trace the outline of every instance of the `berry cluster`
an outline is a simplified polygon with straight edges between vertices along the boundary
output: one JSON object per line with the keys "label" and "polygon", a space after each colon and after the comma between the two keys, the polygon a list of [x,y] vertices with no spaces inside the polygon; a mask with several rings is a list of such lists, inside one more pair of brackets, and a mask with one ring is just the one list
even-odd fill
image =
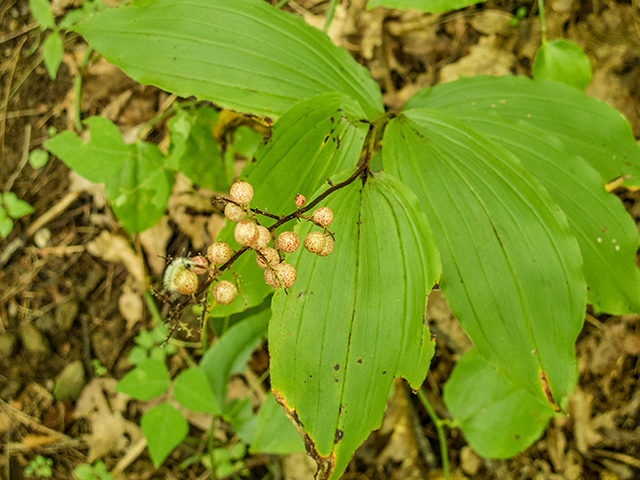
{"label": "berry cluster", "polygon": [[[333,219],[333,212],[327,207],[316,209],[309,218],[299,211],[306,203],[305,197],[299,194],[294,198],[298,212],[287,217],[276,217],[248,207],[253,197],[253,188],[248,182],[240,181],[232,185],[230,191],[230,199],[222,199],[226,204],[224,210],[225,217],[236,225],[234,231],[234,238],[244,249],[237,253],[250,249],[256,252],[256,263],[264,272],[264,279],[267,284],[275,288],[289,288],[296,282],[297,272],[293,266],[283,262],[283,254],[296,252],[300,245],[300,239],[294,231],[285,231],[279,234],[277,239],[272,238],[275,230],[279,225],[294,218],[302,218],[312,222],[324,230],[308,233],[303,242],[305,249],[320,256],[327,256],[333,251],[334,243],[332,236],[327,229]],[[194,295],[198,290],[199,286],[198,276],[210,272],[208,284],[217,277],[232,259],[234,252],[227,243],[218,241],[208,247],[206,258],[200,255],[189,258],[179,258],[170,263],[164,276],[165,290],[172,294]],[[212,291],[215,301],[222,305],[228,305],[237,297],[238,289],[232,282],[224,280],[216,283]],[[259,224],[256,219],[256,213],[279,219],[270,229]],[[273,239],[275,248],[269,246]]]}

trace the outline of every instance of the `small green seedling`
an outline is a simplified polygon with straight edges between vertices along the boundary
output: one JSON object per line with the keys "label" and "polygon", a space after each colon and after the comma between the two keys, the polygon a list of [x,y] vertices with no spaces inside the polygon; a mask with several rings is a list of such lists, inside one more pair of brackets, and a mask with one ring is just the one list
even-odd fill
{"label": "small green seedling", "polygon": [[24,475],[27,477],[49,478],[52,476],[52,472],[53,460],[50,458],[46,458],[38,454],[34,459],[30,461],[28,466],[24,469]]}
{"label": "small green seedling", "polygon": [[14,221],[22,217],[30,214],[34,212],[33,207],[26,202],[17,198],[16,194],[9,192],[4,194],[0,194],[0,239],[6,238],[12,230],[14,225]]}
{"label": "small green seedling", "polygon": [[73,471],[74,478],[77,480],[113,480],[113,476],[106,469],[104,463],[100,460],[99,460],[93,464],[95,465],[82,464],[75,468]]}

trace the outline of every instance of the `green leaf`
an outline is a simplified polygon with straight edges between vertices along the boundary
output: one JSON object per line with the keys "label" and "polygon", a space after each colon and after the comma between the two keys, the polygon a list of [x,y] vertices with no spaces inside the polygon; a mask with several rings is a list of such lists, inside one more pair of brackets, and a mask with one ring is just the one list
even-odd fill
{"label": "green leaf", "polygon": [[259,410],[258,417],[258,423],[255,437],[250,449],[251,453],[264,453],[280,455],[286,455],[299,452],[305,452],[305,447],[303,441],[293,425],[289,420],[283,410],[279,406],[275,400],[273,395],[270,391]]}
{"label": "green leaf", "polygon": [[13,228],[14,224],[12,219],[6,217],[6,210],[0,206],[0,238],[6,238],[11,232]]}
{"label": "green leaf", "polygon": [[245,318],[230,328],[203,356],[200,363],[200,367],[207,377],[210,385],[220,405],[224,406],[226,402],[227,383],[231,374],[236,371],[239,363],[246,363],[251,354],[266,336],[266,330],[271,314],[268,304],[266,302],[239,315]]}
{"label": "green leaf", "polygon": [[138,400],[144,401],[155,397],[165,392],[169,388],[170,382],[169,373],[164,363],[153,359],[149,359],[142,362],[118,382],[115,388],[116,391],[124,393]]}
{"label": "green leaf", "polygon": [[[286,258],[297,269],[297,280],[287,293],[279,289],[275,294],[269,332],[272,386],[275,396],[306,440],[308,451],[320,466],[319,478],[339,478],[356,449],[381,422],[389,390],[394,378],[401,376],[407,379],[413,388],[419,388],[425,377],[435,347],[423,318],[427,294],[438,278],[440,270],[438,253],[425,216],[419,211],[415,196],[397,179],[383,172],[377,172],[363,185],[360,179],[330,195],[321,205],[330,207],[336,214],[331,227],[336,239],[334,252],[328,257],[319,257],[301,249]],[[311,223],[297,225],[296,230],[302,239],[311,228]]]}
{"label": "green leaf", "polygon": [[166,163],[167,167],[182,172],[196,184],[202,187],[218,191],[225,191],[229,188],[233,175],[233,165],[226,165],[221,155],[219,146],[212,134],[212,130],[216,123],[219,115],[217,111],[209,107],[187,111],[181,110],[168,123],[171,141],[169,153]]}
{"label": "green leaf", "polygon": [[[364,113],[354,101],[340,93],[323,94],[295,105],[274,124],[271,139],[256,152],[255,161],[248,162],[239,178],[253,184],[255,194],[251,204],[276,215],[291,213],[295,208],[294,199],[297,194],[302,194],[310,201],[314,192],[335,173],[354,168],[357,163],[370,124],[362,121]],[[258,305],[273,289],[264,282],[264,272],[257,267],[254,252],[247,252],[234,265],[234,270],[242,277],[242,287],[249,306]],[[237,301],[227,306],[216,306],[210,314],[214,316],[226,316],[246,307]],[[239,248],[233,237],[234,224],[229,223],[218,237],[235,248]],[[261,224],[271,226],[275,221],[260,217]]]}
{"label": "green leaf", "polygon": [[440,286],[454,313],[476,347],[494,367],[516,386],[527,390],[540,400],[552,402],[559,408],[564,404],[572,382],[575,365],[574,344],[582,325],[586,300],[586,289],[582,275],[580,251],[560,210],[541,186],[508,151],[450,116],[434,110],[417,109],[407,111],[390,122],[385,132],[383,154],[385,169],[397,175],[417,194],[421,208],[429,219],[442,257],[443,271]]}
{"label": "green leaf", "polygon": [[29,0],[29,6],[32,14],[36,21],[43,27],[52,29],[56,27],[55,20],[50,1],[48,0]]}
{"label": "green leaf", "polygon": [[40,149],[36,149],[30,152],[28,161],[31,166],[34,170],[41,168],[46,165],[49,159],[49,153]]}
{"label": "green leaf", "polygon": [[107,9],[109,7],[100,0],[90,0],[84,2],[80,8],[74,9],[66,13],[64,17],[59,24],[59,28],[62,30],[69,30],[72,26],[96,12]]}
{"label": "green leaf", "polygon": [[[640,274],[635,264],[635,254],[638,243],[638,232],[633,222],[618,199],[604,190],[602,178],[586,161],[569,148],[552,132],[544,130],[524,119],[514,120],[512,115],[504,115],[502,110],[484,102],[479,105],[472,96],[468,99],[472,106],[454,103],[440,107],[486,134],[516,155],[524,165],[542,184],[566,215],[572,232],[579,242],[584,264],[583,269],[588,288],[588,300],[598,312],[603,311],[613,314],[625,314],[640,311]],[[526,82],[535,91],[538,84]],[[429,104],[429,96],[425,96],[423,104]],[[520,96],[528,96],[532,93],[522,91]]]}
{"label": "green leaf", "polygon": [[28,203],[22,200],[18,199],[16,195],[12,192],[8,192],[2,196],[2,202],[4,205],[9,216],[14,219],[18,219],[22,217],[30,214],[34,212],[34,208]]}
{"label": "green leaf", "polygon": [[536,53],[532,70],[532,75],[535,80],[551,80],[564,83],[581,91],[583,91],[590,82],[592,74],[589,59],[580,47],[574,43],[564,39],[556,39],[549,42],[544,42]]}
{"label": "green leaf", "polygon": [[493,111],[516,122],[521,120],[555,136],[561,141],[565,149],[575,155],[583,157],[607,182],[625,176],[624,186],[640,186],[640,151],[629,124],[618,111],[598,100],[588,97],[575,89],[560,83],[547,81],[537,82],[522,76],[509,76],[499,77],[478,76],[459,80],[420,91],[410,99],[405,108],[431,108],[440,109],[461,117],[468,113],[480,116],[487,111]]}
{"label": "green leaf", "polygon": [[42,56],[50,78],[55,81],[58,69],[62,61],[64,50],[61,35],[57,29],[49,34],[43,43],[42,50]]}
{"label": "green leaf", "polygon": [[179,0],[158,0],[144,7],[130,6],[109,10],[93,16],[76,26],[75,30],[84,35],[91,46],[137,81],[158,86],[183,97],[196,96],[233,110],[276,118],[298,101],[326,92],[342,92],[356,99],[371,120],[384,112],[380,91],[366,69],[358,64],[345,50],[335,46],[325,34],[305,23],[302,19],[275,8],[262,0],[197,0],[186,2]]}
{"label": "green leaf", "polygon": [[233,150],[246,158],[250,158],[253,156],[263,139],[263,136],[250,127],[246,126],[240,126],[234,133]]}
{"label": "green leaf", "polygon": [[484,2],[486,0],[369,0],[367,4],[367,10],[371,9],[377,6],[381,6],[394,9],[415,9],[430,13],[446,12],[449,11],[463,8],[472,5]]}
{"label": "green leaf", "polygon": [[173,407],[167,403],[163,403],[152,408],[143,415],[141,419],[141,427],[146,438],[153,463],[155,467],[159,467],[173,449],[185,439],[188,432],[188,424],[185,418]]}
{"label": "green leaf", "polygon": [[184,371],[175,379],[173,389],[176,400],[184,407],[192,411],[199,412],[210,413],[214,415],[220,415],[222,411],[218,402],[211,389],[206,375],[202,369],[198,367],[193,367]]}
{"label": "green leaf", "polygon": [[475,452],[486,458],[508,458],[514,456],[527,448],[542,435],[548,421],[554,414],[554,410],[547,404],[542,404],[528,392],[512,385],[491,366],[477,350],[473,349],[462,356],[456,365],[444,388],[443,399],[448,410],[454,418],[454,422],[462,431],[466,439]]}
{"label": "green leaf", "polygon": [[46,141],[44,146],[80,175],[95,183],[105,183],[106,193],[114,212],[125,228],[131,232],[141,232],[155,225],[165,212],[173,183],[173,176],[164,165],[165,157],[155,145],[147,142],[141,142],[128,146],[124,142],[117,127],[109,120],[99,117],[91,117],[84,122],[89,126],[89,141],[85,143],[72,132],[66,131]]}

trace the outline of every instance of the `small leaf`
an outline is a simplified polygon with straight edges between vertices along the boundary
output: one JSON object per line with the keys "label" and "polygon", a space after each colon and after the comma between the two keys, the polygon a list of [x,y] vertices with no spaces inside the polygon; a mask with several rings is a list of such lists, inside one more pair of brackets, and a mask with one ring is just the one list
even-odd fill
{"label": "small leaf", "polygon": [[371,120],[384,112],[380,91],[368,71],[354,60],[347,51],[334,45],[325,34],[307,24],[300,18],[278,9],[261,0],[197,0],[186,2],[179,0],[157,0],[142,7],[128,6],[108,10],[93,16],[76,26],[76,31],[84,35],[90,45],[134,79],[142,83],[155,85],[184,97],[195,96],[231,110],[276,118],[297,102],[325,92],[341,92],[355,99]]}
{"label": "small leaf", "polygon": [[52,80],[56,80],[57,73],[63,57],[64,50],[61,35],[58,30],[52,30],[43,43],[42,52],[43,59],[49,75]]}
{"label": "small leaf", "polygon": [[205,374],[218,401],[219,405],[224,406],[226,402],[227,383],[239,360],[245,364],[251,354],[266,336],[267,325],[271,314],[268,301],[261,305],[246,311],[242,314],[233,315],[244,319],[228,330],[203,356],[200,363],[200,367]]}
{"label": "small leaf", "polygon": [[176,400],[184,407],[195,412],[199,412],[210,413],[214,415],[220,415],[222,411],[218,402],[211,389],[206,375],[200,367],[193,367],[184,371],[175,379],[173,389]]}
{"label": "small leaf", "polygon": [[43,27],[51,29],[54,29],[56,25],[54,15],[52,10],[51,3],[47,0],[29,0],[29,6],[32,14],[36,21]]}
{"label": "small leaf", "polygon": [[588,58],[581,48],[574,43],[564,39],[556,39],[549,42],[544,42],[536,53],[532,72],[534,80],[551,80],[564,83],[581,91],[583,91],[590,82],[592,74],[590,63]]}
{"label": "small leaf", "polygon": [[6,210],[0,205],[0,238],[6,238],[11,232],[13,228],[14,224],[13,219],[6,217]]}
{"label": "small leaf", "polygon": [[[383,172],[375,172],[364,184],[360,179],[337,191],[320,204],[331,208],[336,213],[331,227],[336,239],[334,251],[328,257],[319,257],[301,249],[286,258],[297,269],[297,282],[286,292],[279,289],[273,297],[273,315],[269,327],[272,388],[276,397],[305,439],[308,451],[319,465],[318,479],[339,478],[356,449],[381,422],[387,399],[394,377],[405,377],[413,388],[419,388],[425,378],[435,347],[423,318],[427,294],[440,275],[439,256],[426,217],[419,211],[416,196],[396,178]],[[296,230],[302,239],[313,227],[307,222],[297,225]],[[334,185],[345,179],[345,174],[331,180]]]}
{"label": "small leaf", "polygon": [[8,192],[2,196],[2,201],[4,205],[9,216],[14,219],[18,219],[26,215],[28,215],[34,212],[34,208],[28,203],[22,200],[18,199],[16,195],[12,192]]}
{"label": "small leaf", "polygon": [[250,449],[251,453],[264,453],[280,455],[285,455],[305,451],[305,446],[300,436],[282,409],[275,400],[273,394],[269,392],[260,409],[258,415],[258,422],[255,437]]}
{"label": "small leaf", "polygon": [[137,366],[117,383],[115,389],[136,399],[144,401],[155,397],[165,392],[169,388],[170,382],[169,373],[164,363],[153,359],[148,359]]}
{"label": "small leaf", "polygon": [[34,149],[36,150],[31,151],[29,155],[29,163],[34,170],[41,168],[46,165],[49,159],[49,153],[43,150],[39,149]]}
{"label": "small leaf", "polygon": [[447,408],[454,418],[455,425],[459,426],[470,445],[478,454],[486,458],[509,458],[523,451],[542,435],[548,421],[554,414],[554,410],[547,404],[542,404],[528,392],[512,385],[491,366],[477,350],[473,349],[462,356],[455,366],[451,375],[445,384],[443,398]]}
{"label": "small leaf", "polygon": [[162,403],[146,412],[141,419],[141,428],[147,440],[150,454],[155,467],[159,467],[173,449],[185,439],[188,432],[188,424],[185,418],[173,407],[167,403]]}
{"label": "small leaf", "polygon": [[430,13],[444,12],[463,8],[475,4],[482,3],[487,0],[369,0],[367,6],[368,10],[378,6],[394,9],[415,9]]}

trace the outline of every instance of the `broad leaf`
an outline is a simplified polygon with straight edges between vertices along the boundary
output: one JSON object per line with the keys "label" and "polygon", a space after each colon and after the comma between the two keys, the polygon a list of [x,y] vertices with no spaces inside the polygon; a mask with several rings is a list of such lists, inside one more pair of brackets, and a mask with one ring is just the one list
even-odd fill
{"label": "broad leaf", "polygon": [[555,413],[551,407],[540,402],[528,392],[511,384],[492,367],[477,350],[473,349],[462,356],[456,365],[444,388],[443,398],[448,410],[453,416],[454,424],[460,428],[472,448],[480,455],[486,458],[509,458],[529,447],[544,432],[548,419]]}
{"label": "broad leaf", "polygon": [[281,455],[287,455],[291,453],[304,452],[305,448],[304,444],[295,428],[275,400],[273,394],[269,392],[260,409],[258,416],[258,422],[255,437],[250,449],[251,453],[265,453]]}
{"label": "broad leaf", "polygon": [[237,372],[237,367],[239,363],[243,364],[242,371],[246,366],[246,362],[254,350],[263,340],[266,335],[267,326],[271,313],[268,303],[237,315],[244,317],[242,321],[236,324],[225,333],[203,356],[200,363],[201,370],[205,373],[214,394],[218,401],[219,405],[224,406],[226,402],[227,384],[232,373]]}
{"label": "broad leaf", "polygon": [[[304,194],[309,202],[314,193],[328,178],[341,171],[354,168],[359,158],[369,124],[361,121],[365,115],[355,102],[342,94],[330,93],[321,95],[295,105],[275,123],[270,140],[257,151],[254,159],[246,165],[240,177],[253,185],[255,194],[251,205],[277,215],[288,214],[295,210],[294,198],[298,194]],[[234,265],[234,271],[241,275],[243,291],[249,306],[258,305],[273,289],[264,282],[263,271],[257,267],[254,252],[247,252]],[[240,300],[226,307],[216,306],[210,313],[215,316],[225,316],[246,308]],[[233,237],[234,224],[228,224],[220,235],[220,239],[226,241],[235,248],[239,248]],[[271,226],[276,221],[263,217],[257,219],[265,226]]]}
{"label": "broad leaf", "polygon": [[592,74],[589,59],[580,47],[574,43],[564,39],[556,39],[549,42],[544,42],[536,53],[534,64],[532,68],[532,75],[535,80],[551,80],[561,82],[577,89],[583,91],[590,82]]}
{"label": "broad leaf", "polygon": [[[274,296],[273,311],[269,332],[272,385],[276,399],[283,406],[305,440],[308,452],[314,456],[320,467],[318,479],[339,478],[356,449],[381,422],[388,393],[394,378],[401,376],[407,379],[413,388],[418,388],[424,380],[435,347],[423,319],[427,293],[437,280],[440,270],[439,257],[426,218],[418,209],[416,197],[397,179],[383,172],[377,172],[363,184],[360,179],[329,196],[323,205],[332,208],[336,215],[330,229],[335,233],[335,250],[327,257],[319,257],[301,249],[287,257],[287,262],[297,267],[297,281],[287,293],[279,289]],[[295,228],[302,239],[312,228],[306,222]]]}
{"label": "broad leaf", "polygon": [[100,117],[91,117],[84,122],[89,126],[89,140],[84,142],[72,132],[66,131],[46,141],[44,146],[80,175],[95,183],[105,183],[106,193],[114,212],[125,228],[131,232],[141,232],[155,225],[165,212],[173,182],[173,176],[164,165],[165,157],[155,145],[147,142],[141,142],[127,146],[124,142],[116,126],[108,120]]}
{"label": "broad leaf", "polygon": [[457,116],[472,112],[482,115],[489,109],[516,122],[521,120],[555,136],[561,141],[565,149],[583,158],[598,171],[606,182],[625,176],[624,186],[640,186],[640,150],[634,138],[630,125],[619,112],[602,102],[586,96],[577,90],[561,83],[546,81],[536,82],[523,76],[510,76],[498,77],[478,76],[467,79],[463,79],[420,91],[410,99],[405,108],[431,108],[444,110]]}
{"label": "broad leaf", "polygon": [[53,12],[51,4],[49,0],[29,0],[29,6],[32,14],[37,22],[43,27],[52,29],[56,26]]}
{"label": "broad leaf", "polygon": [[[542,184],[566,215],[572,232],[579,242],[584,264],[584,273],[588,288],[588,300],[596,310],[616,314],[640,312],[640,273],[635,264],[635,254],[638,243],[638,233],[635,225],[617,198],[605,191],[602,178],[586,161],[567,148],[552,132],[543,130],[523,119],[514,121],[490,105],[477,103],[470,108],[463,108],[458,104],[445,105],[442,109],[482,131],[516,155],[524,165]],[[429,105],[429,96],[425,96],[423,105]],[[532,83],[530,88],[535,89],[537,84]]]}
{"label": "broad leaf", "polygon": [[167,403],[163,403],[148,410],[142,417],[140,422],[142,430],[147,440],[150,454],[155,467],[159,467],[173,449],[185,439],[188,432],[188,424],[186,419],[173,407]]}
{"label": "broad leaf", "polygon": [[582,325],[586,300],[586,290],[582,274],[579,248],[561,212],[541,186],[508,151],[451,117],[435,110],[415,109],[406,112],[390,122],[385,133],[383,151],[384,169],[395,174],[414,190],[432,227],[442,257],[443,269],[441,288],[462,326],[478,349],[497,370],[516,386],[527,390],[541,401],[548,401],[559,410],[571,385],[575,365],[574,344]]}
{"label": "broad leaf", "polygon": [[43,43],[42,48],[42,54],[45,65],[50,78],[55,81],[57,73],[62,60],[64,51],[63,44],[60,32],[54,29],[47,37]]}
{"label": "broad leaf", "polygon": [[189,111],[180,110],[168,123],[171,143],[168,157],[166,161],[166,166],[183,173],[199,186],[218,191],[227,191],[233,176],[233,166],[224,162],[217,142],[213,136],[212,131],[218,119],[219,113],[212,108],[205,107]]}
{"label": "broad leaf", "polygon": [[173,389],[176,400],[184,407],[192,411],[208,413],[218,415],[222,413],[221,408],[208,382],[207,377],[203,370],[197,366],[184,371],[175,379]]}
{"label": "broad leaf", "polygon": [[158,86],[183,97],[194,96],[240,112],[277,117],[297,102],[325,92],[342,92],[356,99],[371,120],[383,112],[380,91],[368,72],[344,50],[332,44],[325,34],[305,24],[303,20],[273,7],[262,0],[195,0],[188,2],[180,0],[158,0],[143,7],[129,6],[102,12],[77,25],[75,29],[85,37],[91,46],[137,81]]}
{"label": "broad leaf", "polygon": [[138,400],[148,400],[157,396],[163,393],[169,388],[170,382],[169,372],[163,362],[153,359],[148,359],[137,366],[117,383],[115,390],[124,393]]}
{"label": "broad leaf", "polygon": [[484,2],[486,0],[368,0],[367,9],[370,9],[379,6],[396,9],[415,9],[430,13],[444,12],[462,8],[472,5]]}

